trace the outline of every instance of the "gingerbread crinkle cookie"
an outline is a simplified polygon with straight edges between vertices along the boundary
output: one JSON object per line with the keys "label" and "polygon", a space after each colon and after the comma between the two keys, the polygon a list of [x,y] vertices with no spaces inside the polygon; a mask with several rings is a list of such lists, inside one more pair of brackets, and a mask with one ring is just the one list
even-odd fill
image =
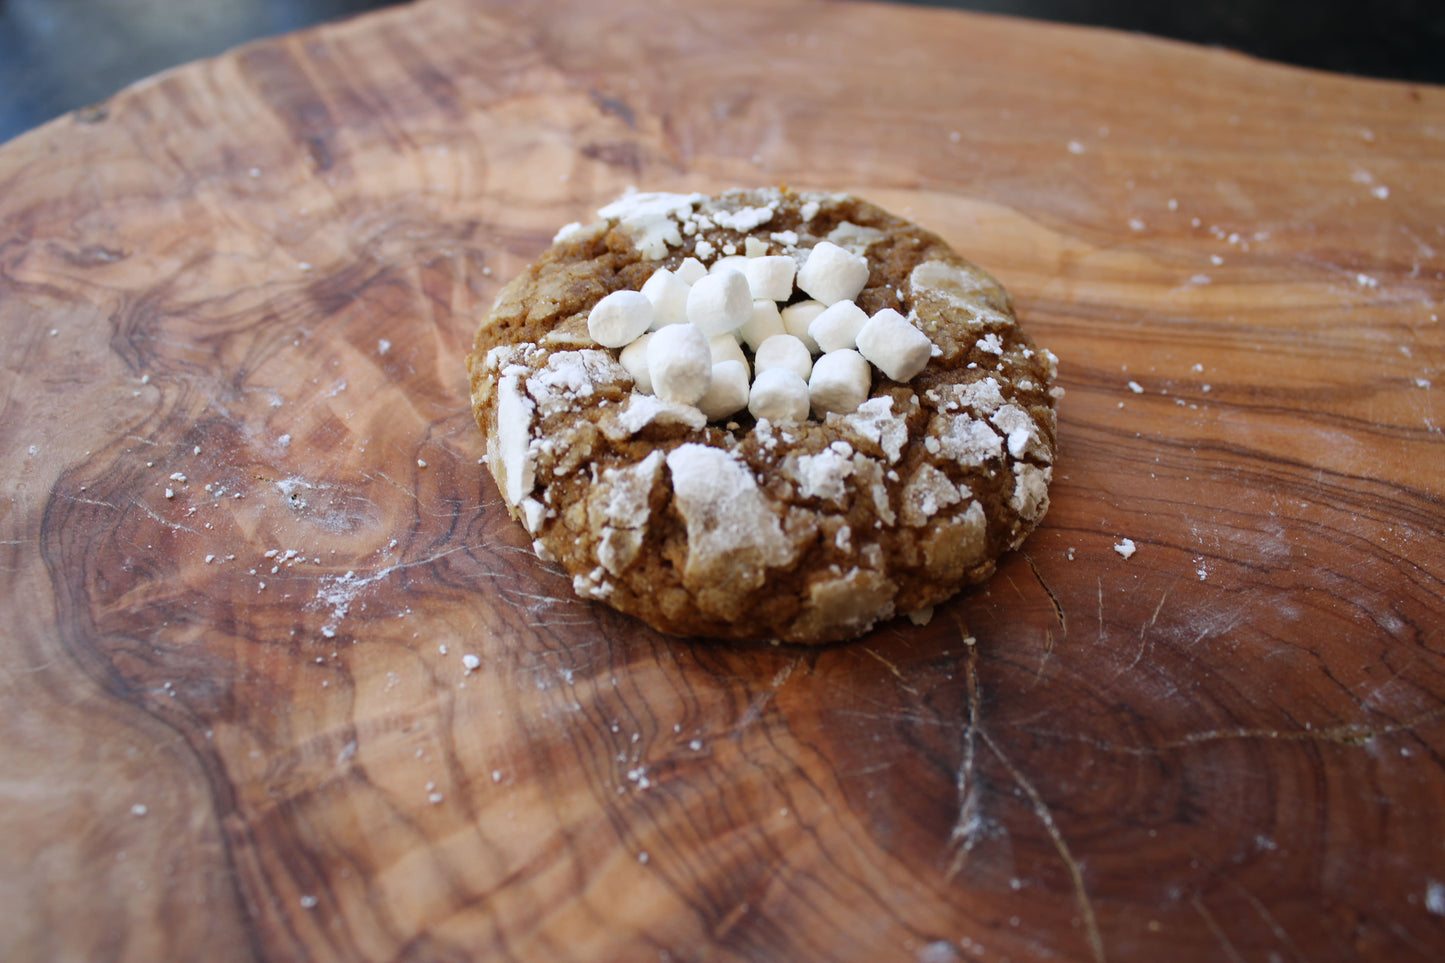
{"label": "gingerbread crinkle cookie", "polygon": [[479,329],[468,363],[474,414],[487,439],[487,463],[510,511],[531,535],[538,555],[565,568],[576,590],[675,635],[815,643],[851,638],[898,614],[924,619],[932,606],[992,574],[1000,554],[1021,544],[1046,513],[1056,438],[1057,360],[1019,330],[1008,294],[990,275],[953,252],[939,237],[855,197],[779,189],[717,195],[629,194],[601,210],[596,223],[564,227],[549,250],[504,288]]}

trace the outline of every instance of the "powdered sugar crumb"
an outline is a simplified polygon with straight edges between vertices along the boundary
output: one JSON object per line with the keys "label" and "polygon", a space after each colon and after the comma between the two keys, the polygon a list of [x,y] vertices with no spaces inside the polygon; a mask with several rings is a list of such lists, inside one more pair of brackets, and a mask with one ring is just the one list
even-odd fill
{"label": "powdered sugar crumb", "polygon": [[1438,916],[1445,916],[1445,883],[1432,879],[1428,879],[1426,887],[1426,908],[1432,914]]}

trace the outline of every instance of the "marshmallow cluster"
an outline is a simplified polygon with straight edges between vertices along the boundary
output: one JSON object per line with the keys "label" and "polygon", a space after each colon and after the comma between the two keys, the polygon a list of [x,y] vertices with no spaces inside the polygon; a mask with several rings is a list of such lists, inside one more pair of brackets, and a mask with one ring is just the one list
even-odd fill
{"label": "marshmallow cluster", "polygon": [[[923,370],[935,349],[927,336],[896,310],[884,309],[869,317],[854,301],[870,278],[866,259],[826,240],[810,249],[801,266],[789,255],[767,255],[765,245],[748,243],[746,255],[728,255],[708,266],[690,256],[675,271],[660,267],[638,291],[623,290],[607,295],[594,306],[588,318],[589,335],[601,346],[620,350],[619,361],[634,379],[637,390],[669,403],[696,406],[710,421],[719,421],[746,409],[756,418],[786,424],[855,411],[870,395],[874,367],[896,382],[907,382]],[[808,298],[789,305],[797,289]]]}

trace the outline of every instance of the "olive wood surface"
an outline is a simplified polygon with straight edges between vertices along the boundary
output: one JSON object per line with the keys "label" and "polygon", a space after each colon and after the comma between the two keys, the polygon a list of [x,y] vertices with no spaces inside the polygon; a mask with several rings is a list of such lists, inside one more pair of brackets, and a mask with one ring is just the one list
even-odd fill
{"label": "olive wood surface", "polygon": [[[766,0],[428,1],[265,42],[164,74],[0,147],[0,694],[0,958],[151,960],[1424,960],[1445,955],[1445,438],[1445,281],[1445,90],[1323,75],[1138,36],[899,6]],[[503,511],[467,407],[463,361],[475,324],[501,285],[551,240],[628,186],[689,191],[776,184],[857,192],[940,233],[1012,288],[1025,326],[1061,357],[1060,450],[1048,519],[990,582],[939,608],[926,628],[898,619],[853,644],[814,649],[671,640],[574,595]]]}

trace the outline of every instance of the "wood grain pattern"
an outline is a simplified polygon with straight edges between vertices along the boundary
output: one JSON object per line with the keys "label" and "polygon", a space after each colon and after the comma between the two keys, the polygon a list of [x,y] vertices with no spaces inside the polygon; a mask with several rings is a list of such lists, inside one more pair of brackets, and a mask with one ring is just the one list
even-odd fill
{"label": "wood grain pattern", "polygon": [[[268,42],[169,73],[0,148],[0,575],[8,623],[0,637],[0,958],[149,960],[1424,960],[1445,954],[1445,611],[1444,402],[1445,90],[1337,78],[1119,34],[863,3],[428,2]],[[815,651],[670,641],[574,597],[504,514],[468,417],[462,361],[478,312],[555,231],[631,185],[684,190],[773,183],[856,191],[939,232],[1010,285],[1029,330],[1063,358],[1059,472],[1047,522],[988,584],[940,610],[927,628],[892,623],[856,644]]]}

